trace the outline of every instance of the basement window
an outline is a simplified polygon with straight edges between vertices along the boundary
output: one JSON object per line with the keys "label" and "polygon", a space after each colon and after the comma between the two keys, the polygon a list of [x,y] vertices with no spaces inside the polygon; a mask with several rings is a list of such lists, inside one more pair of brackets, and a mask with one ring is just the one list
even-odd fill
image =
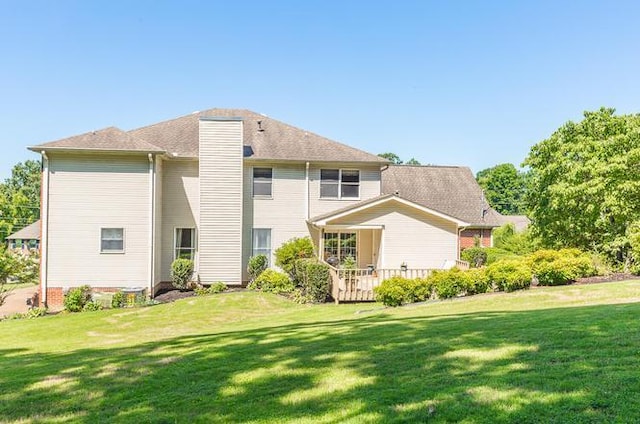
{"label": "basement window", "polygon": [[124,253],[124,228],[101,228],[101,253]]}

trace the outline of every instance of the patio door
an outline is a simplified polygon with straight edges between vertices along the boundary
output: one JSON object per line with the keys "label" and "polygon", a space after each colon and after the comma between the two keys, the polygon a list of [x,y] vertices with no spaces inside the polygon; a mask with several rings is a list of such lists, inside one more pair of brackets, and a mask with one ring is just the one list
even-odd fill
{"label": "patio door", "polygon": [[323,259],[332,266],[336,266],[353,261],[357,267],[358,255],[358,244],[357,242],[358,236],[356,231],[336,231],[334,232],[325,232],[323,235]]}

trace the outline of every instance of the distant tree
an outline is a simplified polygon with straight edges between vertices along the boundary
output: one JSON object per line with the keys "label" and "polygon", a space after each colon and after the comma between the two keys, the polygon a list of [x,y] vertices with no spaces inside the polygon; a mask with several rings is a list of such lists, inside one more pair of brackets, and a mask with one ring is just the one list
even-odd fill
{"label": "distant tree", "polygon": [[394,153],[388,152],[386,153],[378,154],[379,157],[382,157],[397,165],[421,165],[421,163],[416,159],[412,157],[412,158],[405,162],[396,154]]}
{"label": "distant tree", "polygon": [[533,146],[524,163],[531,171],[530,189],[526,198],[533,222],[533,229],[546,245],[554,247],[566,246],[599,251],[619,263],[627,263],[635,237],[630,236],[640,219],[640,172],[640,114],[615,116],[615,109],[602,108],[595,112],[584,112],[584,119],[577,123],[569,121],[558,129],[547,139]]}
{"label": "distant tree", "polygon": [[2,241],[14,231],[24,227],[35,221],[39,218],[40,202],[41,166],[39,161],[32,160],[28,160],[17,164],[13,167],[11,177],[7,178],[3,183],[0,183],[0,235]]}
{"label": "distant tree", "polygon": [[378,154],[378,156],[386,159],[393,163],[398,165],[403,163],[399,156],[394,153],[388,152],[386,153]]}
{"label": "distant tree", "polygon": [[503,214],[521,214],[525,212],[524,200],[526,189],[526,174],[518,171],[514,165],[509,163],[504,163],[479,171],[476,176],[478,183],[483,189],[488,202],[494,209]]}

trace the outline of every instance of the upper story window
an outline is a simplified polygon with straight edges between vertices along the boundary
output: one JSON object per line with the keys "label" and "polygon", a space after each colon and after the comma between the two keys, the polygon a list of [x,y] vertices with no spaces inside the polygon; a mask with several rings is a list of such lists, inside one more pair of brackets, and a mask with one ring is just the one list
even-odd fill
{"label": "upper story window", "polygon": [[359,191],[360,183],[360,170],[333,169],[321,169],[320,174],[320,198],[358,199],[360,195]]}
{"label": "upper story window", "polygon": [[101,253],[124,253],[124,228],[101,228]]}
{"label": "upper story window", "polygon": [[253,168],[253,196],[257,196],[272,197],[272,168]]}

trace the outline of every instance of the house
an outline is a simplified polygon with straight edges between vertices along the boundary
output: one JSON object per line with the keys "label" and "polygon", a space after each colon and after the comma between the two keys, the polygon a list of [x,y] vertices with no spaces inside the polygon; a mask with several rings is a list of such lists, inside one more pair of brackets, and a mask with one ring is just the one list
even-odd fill
{"label": "house", "polygon": [[9,248],[15,250],[21,250],[25,252],[29,252],[35,249],[39,249],[40,241],[40,220],[33,223],[6,237]]}
{"label": "house", "polygon": [[273,251],[292,237],[311,236],[320,258],[338,264],[350,255],[356,259],[358,268],[399,269],[405,263],[409,269],[434,269],[456,261],[469,232],[491,231],[494,213],[482,199],[481,192],[467,167],[395,167],[385,159],[247,110],[211,109],[129,131],[110,127],[29,148],[43,155],[41,275],[41,298],[47,305],[59,305],[66,288],[87,284],[97,290],[110,291],[125,287],[142,287],[151,297],[170,280],[170,265],[176,257],[192,258],[201,283],[220,281],[237,286],[247,281],[246,264],[251,256],[265,253],[273,264]]}

